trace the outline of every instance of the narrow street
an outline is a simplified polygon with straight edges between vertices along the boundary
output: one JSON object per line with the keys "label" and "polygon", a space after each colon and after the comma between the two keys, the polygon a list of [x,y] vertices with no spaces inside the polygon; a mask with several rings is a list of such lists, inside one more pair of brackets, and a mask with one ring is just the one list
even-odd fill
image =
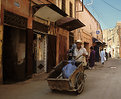
{"label": "narrow street", "polygon": [[82,94],[78,95],[75,94],[71,92],[52,92],[49,88],[47,82],[43,80],[29,80],[24,82],[16,83],[18,84],[4,85],[0,85],[0,99],[121,99],[120,88],[121,90],[121,76],[120,78],[121,72],[121,60],[119,59],[111,59],[107,61],[103,67],[100,63],[96,64],[96,68],[93,70],[88,70],[85,72],[87,75],[86,83],[85,88]]}

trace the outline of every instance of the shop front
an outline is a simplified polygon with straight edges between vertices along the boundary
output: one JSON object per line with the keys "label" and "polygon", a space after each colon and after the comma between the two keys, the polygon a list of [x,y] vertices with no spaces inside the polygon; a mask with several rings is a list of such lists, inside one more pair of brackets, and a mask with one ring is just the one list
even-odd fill
{"label": "shop front", "polygon": [[[34,41],[35,43],[36,41],[35,45],[34,50],[35,48],[34,61],[34,72],[37,73],[42,72],[40,71],[49,72],[54,68],[52,67],[56,66],[56,53],[59,53],[56,50],[58,44],[57,41],[57,33],[54,31],[56,31],[56,27],[54,23],[61,18],[67,16],[67,14],[65,13],[55,5],[53,4],[44,4],[38,5],[40,4],[36,4],[32,6],[33,10],[33,17],[36,17],[38,20],[37,22],[33,22]],[[45,24],[42,24],[39,20],[43,20]]]}
{"label": "shop front", "polygon": [[[61,34],[57,37],[59,37],[59,48],[58,52],[59,50],[59,56],[58,54],[59,60],[56,62],[58,63],[64,60],[67,60],[67,52],[69,48],[70,45],[71,47],[74,42],[74,30],[75,30],[84,26],[85,26],[80,20],[73,18],[69,17],[65,17],[63,18],[59,19],[61,20],[56,21],[56,25],[59,27],[60,27],[65,30],[67,34],[65,34],[62,30],[63,34]],[[64,44],[65,41],[67,44]],[[65,36],[66,35],[68,36]]]}
{"label": "shop front", "polygon": [[14,82],[18,81],[25,80],[26,74],[26,39],[27,35],[26,37],[27,25],[27,18],[23,17],[13,13],[6,10],[4,10],[4,17],[3,34],[4,34],[3,37],[3,49],[2,53],[3,73],[3,79],[4,83]]}
{"label": "shop front", "polygon": [[47,59],[46,60],[47,56],[46,58],[47,54],[47,40],[48,26],[44,24],[40,23],[36,21],[33,21],[33,73],[40,73],[42,70],[46,71],[46,67]]}

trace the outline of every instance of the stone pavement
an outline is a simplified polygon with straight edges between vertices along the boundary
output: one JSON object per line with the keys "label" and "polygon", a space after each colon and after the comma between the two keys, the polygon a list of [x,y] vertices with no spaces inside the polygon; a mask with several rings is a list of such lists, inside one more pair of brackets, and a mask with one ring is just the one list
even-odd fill
{"label": "stone pavement", "polygon": [[49,99],[121,99],[121,91],[120,93],[121,87],[121,59],[111,59],[104,64],[106,65],[102,65],[99,63],[97,63],[94,70],[86,70],[85,72],[87,76],[85,87],[85,88],[82,94],[78,95],[77,95],[72,92],[52,92],[48,86],[47,82],[46,80],[38,79],[31,79],[27,81],[23,82],[15,83],[17,84],[4,85],[0,85],[0,99],[44,99],[42,98]]}

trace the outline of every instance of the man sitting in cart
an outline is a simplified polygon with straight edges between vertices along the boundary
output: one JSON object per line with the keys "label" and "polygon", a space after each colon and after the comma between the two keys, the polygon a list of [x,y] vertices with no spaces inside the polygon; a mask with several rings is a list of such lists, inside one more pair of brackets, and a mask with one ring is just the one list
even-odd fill
{"label": "man sitting in cart", "polygon": [[81,40],[77,40],[76,43],[77,46],[76,47],[74,51],[74,55],[76,62],[77,60],[77,65],[81,63],[82,61],[84,67],[85,66],[87,65],[86,58],[88,55],[88,53],[86,49],[82,47],[82,41]]}

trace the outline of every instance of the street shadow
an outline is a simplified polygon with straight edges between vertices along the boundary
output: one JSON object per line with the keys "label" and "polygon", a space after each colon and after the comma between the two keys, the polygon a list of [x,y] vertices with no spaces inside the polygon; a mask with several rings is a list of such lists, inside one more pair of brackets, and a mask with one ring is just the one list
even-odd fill
{"label": "street shadow", "polygon": [[80,95],[76,93],[78,92],[76,92],[72,91],[74,92],[70,91],[72,92],[68,91],[60,91],[56,90],[52,90],[51,89],[50,94],[54,94],[59,95],[57,94],[61,95],[74,96]]}

